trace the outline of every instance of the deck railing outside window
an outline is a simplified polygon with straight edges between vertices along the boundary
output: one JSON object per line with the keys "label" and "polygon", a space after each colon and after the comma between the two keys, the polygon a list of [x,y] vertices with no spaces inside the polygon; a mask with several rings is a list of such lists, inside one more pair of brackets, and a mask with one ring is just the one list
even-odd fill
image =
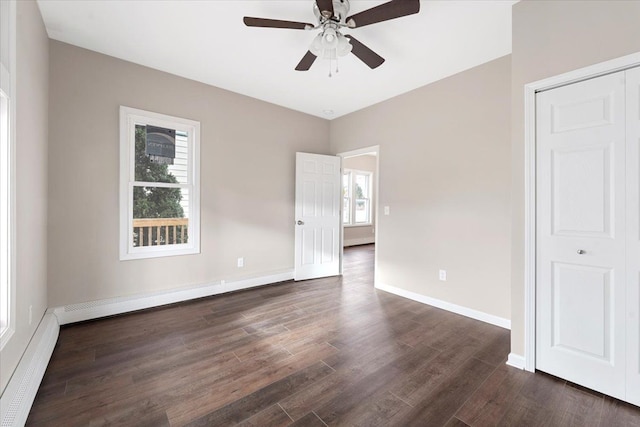
{"label": "deck railing outside window", "polygon": [[188,218],[147,218],[143,219],[133,219],[133,231],[134,247],[178,244],[187,243],[188,237]]}

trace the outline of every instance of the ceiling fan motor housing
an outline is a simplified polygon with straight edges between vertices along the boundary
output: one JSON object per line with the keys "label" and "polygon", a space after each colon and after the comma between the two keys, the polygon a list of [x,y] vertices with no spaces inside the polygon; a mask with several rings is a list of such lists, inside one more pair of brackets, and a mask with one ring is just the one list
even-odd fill
{"label": "ceiling fan motor housing", "polygon": [[332,20],[343,23],[344,24],[350,8],[348,0],[332,0],[333,8],[333,16],[326,16],[332,14],[327,11],[321,12],[316,2],[314,2],[313,7],[313,11],[318,20],[321,25],[327,21]]}

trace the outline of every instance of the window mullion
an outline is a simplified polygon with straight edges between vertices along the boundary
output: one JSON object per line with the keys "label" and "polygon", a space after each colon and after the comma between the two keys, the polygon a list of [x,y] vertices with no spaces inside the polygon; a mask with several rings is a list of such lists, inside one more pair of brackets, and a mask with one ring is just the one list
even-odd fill
{"label": "window mullion", "polygon": [[132,181],[132,185],[136,187],[152,187],[175,188],[188,188],[192,185],[188,183],[187,184],[177,183],[152,182],[136,181]]}

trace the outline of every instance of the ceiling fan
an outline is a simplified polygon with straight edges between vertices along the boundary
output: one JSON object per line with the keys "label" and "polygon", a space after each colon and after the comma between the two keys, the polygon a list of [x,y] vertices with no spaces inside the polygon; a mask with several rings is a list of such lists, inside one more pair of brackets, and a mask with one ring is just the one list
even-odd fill
{"label": "ceiling fan", "polygon": [[368,25],[418,13],[420,9],[420,0],[394,0],[352,15],[348,15],[350,9],[349,0],[315,0],[313,10],[318,22],[315,26],[309,23],[252,17],[244,17],[244,24],[250,27],[261,27],[306,30],[314,30],[319,29],[320,33],[315,37],[308,51],[296,67],[296,71],[308,71],[318,57],[331,60],[337,59],[338,56],[344,56],[351,52],[373,70],[382,64],[386,60],[352,36],[342,34],[341,29],[356,29]]}

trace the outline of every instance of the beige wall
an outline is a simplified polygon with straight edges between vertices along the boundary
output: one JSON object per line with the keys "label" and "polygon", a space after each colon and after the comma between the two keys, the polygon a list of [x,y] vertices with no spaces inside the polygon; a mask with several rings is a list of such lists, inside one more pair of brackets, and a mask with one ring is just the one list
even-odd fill
{"label": "beige wall", "polygon": [[350,169],[362,171],[372,172],[371,193],[371,212],[372,224],[369,226],[348,226],[344,227],[344,246],[348,246],[375,242],[375,224],[376,188],[375,183],[377,179],[377,157],[374,155],[360,155],[358,156],[345,158],[343,161],[343,169]]}
{"label": "beige wall", "polygon": [[[48,100],[48,82],[48,40],[39,10],[34,1],[18,1],[17,6],[17,39],[16,64],[17,68],[16,109],[16,228],[16,300],[15,333],[0,354],[0,390],[4,390],[10,378],[47,308],[47,166]],[[33,322],[29,324],[29,306],[33,309]]]}
{"label": "beige wall", "polygon": [[[357,149],[365,146],[380,145],[378,204],[390,206],[390,216],[379,216],[377,240],[378,263],[376,281],[504,318],[510,318],[510,111],[510,57],[506,56],[331,122],[331,149],[335,153]],[[438,269],[447,269],[448,279],[445,283],[438,280]]]}
{"label": "beige wall", "polygon": [[[295,151],[326,153],[330,122],[247,97],[51,40],[50,83],[51,88],[49,178],[49,307],[174,288],[196,284],[289,271],[293,268]],[[201,121],[201,254],[143,260],[120,261],[118,252],[119,110],[120,105]],[[245,268],[237,269],[236,259],[244,256]]]}
{"label": "beige wall", "polygon": [[634,1],[523,1],[514,5],[512,22],[513,34],[512,75],[512,263],[511,293],[512,299],[512,352],[524,356],[524,151],[524,84],[632,53],[640,51],[640,2]]}

